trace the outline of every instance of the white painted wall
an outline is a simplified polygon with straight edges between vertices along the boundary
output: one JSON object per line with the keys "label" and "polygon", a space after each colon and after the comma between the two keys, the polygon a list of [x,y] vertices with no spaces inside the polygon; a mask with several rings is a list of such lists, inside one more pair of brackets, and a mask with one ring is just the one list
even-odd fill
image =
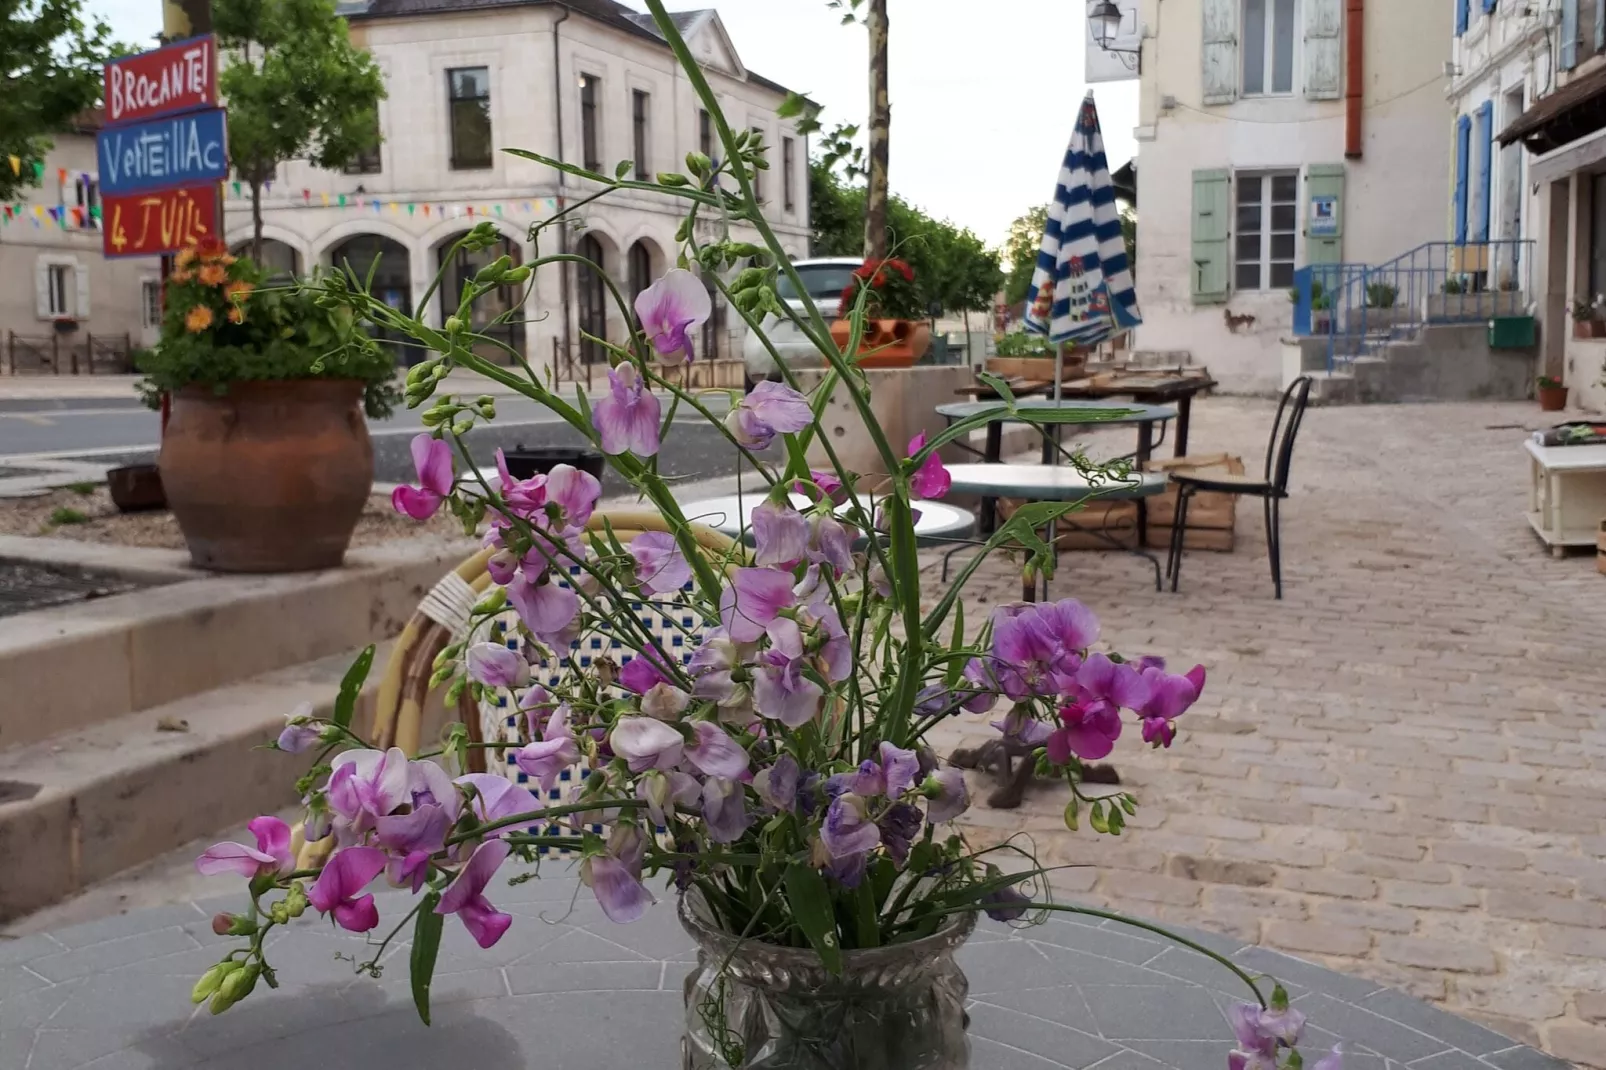
{"label": "white painted wall", "polygon": [[[1364,150],[1361,160],[1344,159],[1344,100],[1310,101],[1303,97],[1299,57],[1303,33],[1295,31],[1295,95],[1240,99],[1228,105],[1203,105],[1201,4],[1143,0],[1145,33],[1140,84],[1138,294],[1144,321],[1135,344],[1141,350],[1187,350],[1229,390],[1269,392],[1279,388],[1281,340],[1291,334],[1292,308],[1285,290],[1232,294],[1225,308],[1256,319],[1235,333],[1226,328],[1223,305],[1194,305],[1190,295],[1192,265],[1192,173],[1197,169],[1303,169],[1310,164],[1346,164],[1344,260],[1381,263],[1424,242],[1443,239],[1448,215],[1452,114],[1445,100],[1444,62],[1449,56],[1453,26],[1451,3],[1368,0],[1365,31]],[[1303,233],[1296,241],[1296,264],[1305,264]],[[1303,177],[1300,190],[1301,227],[1306,205]]]}
{"label": "white painted wall", "polygon": [[[665,45],[574,14],[557,27],[558,70],[553,72],[555,6],[540,6],[353,22],[352,38],[370,50],[385,77],[389,97],[381,106],[381,173],[362,175],[333,174],[302,163],[289,163],[264,199],[264,234],[294,247],[304,265],[328,265],[330,250],[354,234],[384,234],[408,250],[415,310],[436,269],[440,249],[482,218],[489,218],[532,259],[538,251],[528,239],[529,224],[553,214],[549,203],[563,197],[568,203],[596,190],[597,184],[559,175],[549,167],[501,152],[510,146],[557,158],[554,87],[561,99],[564,159],[582,162],[580,74],[601,78],[599,149],[606,170],[633,156],[632,89],[651,93],[650,165],[653,170],[681,171],[686,153],[698,147],[698,105],[694,92]],[[792,124],[774,115],[785,95],[749,78],[712,12],[691,26],[688,43],[699,56],[732,128],[761,126],[771,147],[764,181],[768,220],[791,255],[807,256],[809,244],[807,146]],[[582,210],[570,246],[584,233],[595,234],[604,251],[604,269],[625,289],[627,249],[639,239],[649,244],[656,274],[672,264],[683,201],[647,195],[615,194]],[[494,166],[484,170],[451,170],[446,70],[474,65],[490,68]],[[544,318],[526,328],[526,354],[537,365],[549,360],[564,324],[558,268],[540,269],[532,316]],[[232,243],[251,235],[249,200],[230,191],[225,205],[227,234]],[[794,138],[794,202],[790,212],[783,203],[782,137]],[[558,235],[550,229],[541,238],[540,255],[558,252]],[[622,336],[622,317],[612,316],[610,338]],[[440,321],[438,301],[424,312],[434,324]],[[732,355],[740,354],[739,335],[730,340]],[[741,228],[740,238],[753,239],[752,228]],[[741,326],[733,311],[728,326]],[[377,213],[365,202],[380,201]]]}

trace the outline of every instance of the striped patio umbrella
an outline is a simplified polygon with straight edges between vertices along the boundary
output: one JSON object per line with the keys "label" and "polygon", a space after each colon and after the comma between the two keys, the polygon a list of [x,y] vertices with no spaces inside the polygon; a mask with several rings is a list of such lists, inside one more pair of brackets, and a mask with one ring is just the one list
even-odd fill
{"label": "striped patio umbrella", "polygon": [[1061,168],[1028,296],[1026,330],[1047,336],[1051,342],[1089,346],[1141,323],[1093,93],[1089,91],[1082,105]]}

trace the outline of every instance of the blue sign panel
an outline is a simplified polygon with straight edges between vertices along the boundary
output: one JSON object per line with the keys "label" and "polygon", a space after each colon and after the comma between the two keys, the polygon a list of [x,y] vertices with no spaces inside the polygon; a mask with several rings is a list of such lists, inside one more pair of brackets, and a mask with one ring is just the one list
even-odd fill
{"label": "blue sign panel", "polygon": [[119,194],[223,180],[228,175],[225,110],[213,109],[166,118],[102,129],[97,140],[100,188],[103,194]]}

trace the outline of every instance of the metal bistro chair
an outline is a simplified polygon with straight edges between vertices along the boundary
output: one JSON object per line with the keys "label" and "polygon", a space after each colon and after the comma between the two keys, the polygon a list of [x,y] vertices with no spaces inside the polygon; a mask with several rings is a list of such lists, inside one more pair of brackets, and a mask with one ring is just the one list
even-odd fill
{"label": "metal bistro chair", "polygon": [[[509,612],[466,635],[471,610],[492,584],[485,565],[492,551],[483,549],[446,574],[422,601],[396,641],[378,686],[370,739],[380,750],[395,746],[410,754],[417,753],[421,745],[434,659],[443,648],[455,640],[505,639],[514,618]],[[509,708],[505,695],[494,702],[478,703],[464,690],[454,714],[468,727],[470,742],[506,742],[509,749],[475,747],[468,752],[469,772],[492,772],[529,787],[528,777],[515,764],[512,752],[524,742],[521,711]],[[668,605],[634,605],[630,606],[671,659],[689,660],[693,648],[685,633],[700,626],[687,603],[683,613]],[[600,532],[606,523],[625,547],[642,532],[668,530],[664,519],[653,511],[625,510],[594,514],[587,529]],[[582,670],[604,655],[628,662],[627,648],[616,638],[591,633],[571,646],[570,656]],[[709,559],[717,564],[744,552],[733,540],[705,526],[693,524],[693,534]],[[304,866],[313,864],[332,846],[329,840],[303,845],[300,825],[296,825],[294,847]],[[543,802],[563,803],[574,772],[569,769]],[[532,675],[537,682],[553,682],[562,668],[557,664],[532,666]],[[580,835],[580,831],[556,826],[541,830],[544,835]],[[568,855],[568,850],[541,848],[542,854]],[[678,601],[664,595],[658,602]]]}
{"label": "metal bistro chair", "polygon": [[1178,491],[1167,569],[1173,593],[1177,590],[1181,571],[1188,505],[1193,496],[1202,491],[1257,497],[1263,500],[1270,565],[1277,599],[1282,599],[1281,546],[1279,505],[1288,495],[1288,480],[1293,451],[1313,383],[1312,377],[1302,376],[1292,382],[1282,395],[1269,440],[1263,477],[1174,473],[1171,478]]}

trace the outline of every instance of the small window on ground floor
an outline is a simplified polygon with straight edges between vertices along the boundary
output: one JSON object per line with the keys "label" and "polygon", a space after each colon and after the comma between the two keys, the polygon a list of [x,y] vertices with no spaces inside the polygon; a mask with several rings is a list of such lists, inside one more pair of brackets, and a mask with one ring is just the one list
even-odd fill
{"label": "small window on ground floor", "polygon": [[1241,173],[1237,176],[1234,253],[1234,289],[1238,291],[1280,290],[1292,286],[1296,258],[1298,171],[1271,172]]}
{"label": "small window on ground floor", "polygon": [[146,328],[156,328],[160,326],[162,314],[161,289],[159,279],[146,279],[141,281],[141,316],[142,326]]}

